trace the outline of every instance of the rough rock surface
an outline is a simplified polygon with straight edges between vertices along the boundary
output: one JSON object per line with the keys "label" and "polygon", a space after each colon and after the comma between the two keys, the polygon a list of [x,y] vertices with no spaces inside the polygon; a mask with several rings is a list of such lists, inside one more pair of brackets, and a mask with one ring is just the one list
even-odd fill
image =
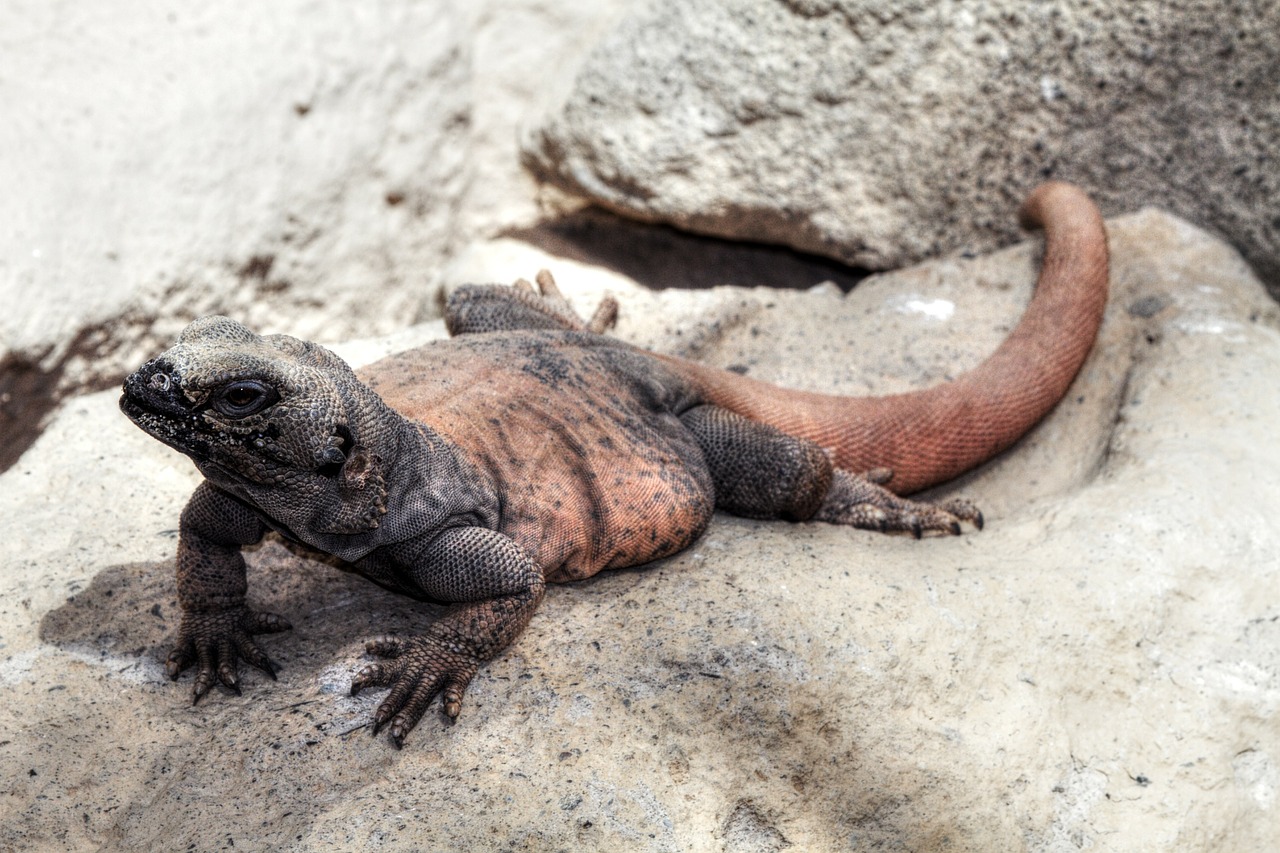
{"label": "rough rock surface", "polygon": [[569,98],[526,139],[526,161],[543,176],[618,212],[714,235],[781,243],[873,269],[893,268],[943,253],[985,250],[1014,236],[1007,212],[1046,175],[1074,181],[1093,192],[1108,215],[1155,204],[1220,233],[1241,249],[1275,294],[1280,290],[1280,84],[1280,4],[1265,1],[1145,0],[1130,3],[957,0],[882,3],[878,0],[734,0],[712,3],[657,0],[634,13],[588,59]]}
{"label": "rough rock surface", "polygon": [[536,93],[549,89],[629,0],[582,4],[543,0],[509,2],[281,0],[262,4],[193,4],[163,0],[88,5],[67,0],[19,0],[0,11],[0,189],[0,407],[0,470],[17,458],[55,402],[72,391],[113,383],[197,315],[228,312],[261,328],[334,338],[389,332],[434,314],[433,285],[443,257],[480,234],[528,221],[536,212],[532,179],[518,167],[517,130]]}
{"label": "rough rock surface", "polygon": [[[1068,398],[1026,441],[961,484],[989,513],[985,532],[920,541],[826,526],[755,522],[719,516],[695,548],[661,563],[552,589],[528,633],[474,682],[458,725],[427,717],[400,753],[363,729],[380,695],[345,696],[366,634],[411,630],[433,611],[270,541],[250,554],[252,600],[288,615],[296,630],[265,640],[283,668],[278,684],[247,672],[243,698],[220,693],[191,708],[187,683],[169,684],[161,665],[178,620],[171,568],[177,512],[196,479],[191,464],[130,426],[109,392],[72,399],[22,460],[0,476],[0,536],[7,553],[0,594],[0,849],[122,850],[233,849],[968,850],[1264,850],[1280,845],[1280,529],[1280,454],[1271,432],[1280,415],[1280,314],[1236,252],[1179,220],[1150,210],[1111,222],[1115,292],[1100,344]],[[807,387],[885,392],[939,380],[979,360],[1013,323],[1028,297],[1037,253],[1029,243],[975,260],[947,260],[868,280],[855,290],[624,293],[624,336]],[[584,266],[569,264],[561,278],[585,304],[605,285]]]}

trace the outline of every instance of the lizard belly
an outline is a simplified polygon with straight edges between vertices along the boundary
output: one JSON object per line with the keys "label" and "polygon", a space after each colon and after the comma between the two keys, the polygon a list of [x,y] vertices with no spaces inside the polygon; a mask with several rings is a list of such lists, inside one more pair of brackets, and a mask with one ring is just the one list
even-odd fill
{"label": "lizard belly", "polygon": [[490,478],[500,503],[499,528],[532,554],[552,582],[585,578],[601,570],[641,564],[683,550],[703,532],[713,510],[714,496],[709,474],[695,441],[650,385],[619,372],[606,353],[566,345],[548,346],[548,336],[530,335],[525,347],[479,335],[438,343],[372,365],[366,380],[389,405],[412,419],[422,421],[457,448]]}

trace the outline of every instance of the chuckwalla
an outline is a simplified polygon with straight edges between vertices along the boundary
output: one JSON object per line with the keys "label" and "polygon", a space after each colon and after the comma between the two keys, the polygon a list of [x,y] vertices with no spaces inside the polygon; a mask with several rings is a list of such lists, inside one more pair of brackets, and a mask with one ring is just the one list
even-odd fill
{"label": "chuckwalla", "polygon": [[189,324],[173,347],[125,379],[120,407],[142,430],[192,458],[205,478],[181,514],[176,577],[183,618],[166,670],[172,678],[194,665],[196,701],[217,682],[239,693],[239,660],[276,675],[254,636],[289,629],[284,617],[249,608],[243,548],[271,531],[342,558],[371,580],[409,596],[449,603],[443,615],[417,636],[371,639],[366,650],[380,659],[356,673],[350,691],[376,686],[391,688],[372,719],[399,747],[437,694],[452,719],[475,672],[521,634],[544,595],[545,583],[582,579],[605,569],[643,564],[686,549],[705,530],[715,508],[750,517],[813,520],[888,531],[959,533],[962,520],[981,526],[982,516],[967,500],[930,505],[899,497],[950,479],[1006,449],[1052,408],[1065,392],[1093,344],[1107,298],[1108,258],[1105,231],[1096,207],[1080,189],[1056,181],[1037,187],[1022,207],[1023,224],[1045,229],[1046,248],[1037,288],[1020,324],[985,362],[955,381],[918,392],[875,398],[847,398],[788,390],[726,371],[642,350],[603,335],[617,308],[607,301],[589,322],[573,314],[545,272],[539,286],[463,286],[449,300],[446,319],[452,338],[384,359],[356,373],[322,346],[282,335],[258,336],[233,320],[212,316]]}

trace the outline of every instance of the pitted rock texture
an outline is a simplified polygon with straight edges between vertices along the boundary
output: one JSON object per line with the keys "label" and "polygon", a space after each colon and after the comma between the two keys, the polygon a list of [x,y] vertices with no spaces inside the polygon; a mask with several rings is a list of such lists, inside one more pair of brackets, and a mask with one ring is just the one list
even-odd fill
{"label": "pitted rock texture", "polygon": [[1274,293],[1280,293],[1280,94],[1275,70],[1280,67],[1280,5],[1262,0],[1233,3],[1193,0],[1102,3],[957,0],[884,4],[875,0],[730,0],[711,4],[660,0],[639,9],[593,52],[565,103],[525,137],[526,162],[545,178],[617,212],[713,235],[780,243],[873,269],[894,268],[943,253],[984,251],[1016,235],[1007,214],[1035,183],[1051,176],[1083,185],[1109,216],[1156,204],[1213,230],[1239,247]]}
{"label": "pitted rock texture", "polygon": [[438,271],[451,252],[479,236],[536,219],[535,186],[518,165],[516,130],[539,95],[562,77],[628,0],[581,4],[541,0],[489,3],[449,0],[420,4],[375,0],[353,7],[337,0],[293,0],[245,6],[193,6],[170,0],[99,7],[57,0],[8,4],[0,13],[0,78],[7,117],[0,130],[0,292],[6,308],[0,318],[0,471],[34,439],[55,402],[73,392],[112,385],[199,315],[224,312],[262,329],[327,340],[388,333],[434,315]]}
{"label": "pitted rock texture", "polygon": [[[478,675],[455,726],[430,712],[402,752],[369,737],[365,726],[383,692],[347,696],[351,675],[367,662],[359,641],[376,633],[418,633],[442,611],[389,592],[272,540],[248,554],[252,606],[286,615],[295,630],[262,638],[281,680],[246,671],[241,698],[222,691],[191,708],[187,685],[168,682],[162,666],[179,621],[172,573],[177,514],[198,478],[188,462],[138,431],[118,413],[114,391],[69,402],[21,463],[0,476],[0,535],[7,557],[0,595],[0,848],[74,850],[590,849],[607,850],[1272,850],[1279,844],[1280,535],[1272,511],[1280,501],[1280,452],[1271,436],[1280,412],[1280,313],[1236,252],[1181,220],[1149,211],[1110,221],[1114,293],[1099,345],[1064,402],[1023,443],[939,496],[964,494],[980,502],[989,520],[983,532],[922,541],[824,526],[716,518],[695,547],[660,563],[554,587],[512,652]],[[622,293],[621,336],[796,386],[849,393],[887,393],[938,381],[979,361],[1007,332],[1028,299],[1038,249],[1033,242],[985,257],[943,261],[869,279],[850,294],[725,288],[702,292]],[[592,306],[605,275],[577,290],[561,283],[580,308]]]}

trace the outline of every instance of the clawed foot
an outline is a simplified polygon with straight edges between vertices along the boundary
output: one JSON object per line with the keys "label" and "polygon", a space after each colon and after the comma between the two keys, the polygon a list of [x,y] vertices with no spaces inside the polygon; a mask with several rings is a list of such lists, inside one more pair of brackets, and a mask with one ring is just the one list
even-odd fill
{"label": "clawed foot", "polygon": [[604,297],[590,319],[584,319],[576,313],[562,294],[550,272],[542,269],[535,278],[538,287],[524,279],[519,279],[510,287],[499,285],[464,285],[450,294],[445,311],[446,327],[451,335],[520,330],[553,330],[586,332],[600,334],[615,325],[618,314],[618,302],[611,297]]}
{"label": "clawed foot", "polygon": [[242,660],[260,669],[275,681],[276,667],[252,639],[252,635],[282,632],[291,628],[288,621],[274,613],[256,612],[243,605],[216,612],[184,612],[178,635],[178,643],[167,657],[166,672],[171,680],[176,680],[183,671],[198,663],[198,669],[193,687],[193,705],[212,688],[216,680],[239,695],[238,661]]}
{"label": "clawed foot", "polygon": [[417,724],[437,693],[441,694],[444,713],[452,720],[458,716],[464,692],[480,666],[480,661],[429,636],[417,636],[406,639],[384,636],[366,642],[366,652],[387,660],[366,666],[353,677],[350,695],[355,696],[364,688],[372,686],[391,687],[391,691],[375,712],[372,731],[375,736],[389,721],[389,734],[396,747],[401,749],[405,737]]}
{"label": "clawed foot", "polygon": [[573,326],[578,330],[601,334],[616,324],[619,308],[617,300],[610,296],[604,297],[589,320],[583,320],[574,310],[559,289],[550,271],[542,268],[536,275],[537,292],[531,283],[522,278],[513,283],[513,288],[541,301],[544,306],[558,317],[566,318],[565,323]]}
{"label": "clawed foot", "polygon": [[881,468],[861,476],[837,470],[831,487],[814,520],[846,525],[883,532],[908,532],[920,539],[926,532],[959,535],[962,531],[962,522],[970,522],[980,531],[984,523],[983,515],[973,502],[962,498],[952,499],[940,504],[932,504],[901,498],[881,485],[891,479],[891,473]]}

